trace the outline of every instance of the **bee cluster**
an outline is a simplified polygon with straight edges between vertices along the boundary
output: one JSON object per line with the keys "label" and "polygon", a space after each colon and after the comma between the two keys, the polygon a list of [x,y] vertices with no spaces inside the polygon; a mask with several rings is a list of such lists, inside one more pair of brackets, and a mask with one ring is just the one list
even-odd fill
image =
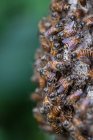
{"label": "bee cluster", "polygon": [[50,133],[56,134],[57,138],[61,140],[69,140],[70,137],[75,140],[93,140],[93,97],[92,99],[93,93],[93,12],[92,14],[93,6],[93,0],[52,0],[50,7],[51,11],[49,16],[42,19],[39,24],[40,38],[40,49],[38,49],[36,55],[35,68],[34,72],[33,81],[38,82],[38,87],[32,95],[32,99],[37,102],[37,106],[33,110],[34,116],[42,129]]}

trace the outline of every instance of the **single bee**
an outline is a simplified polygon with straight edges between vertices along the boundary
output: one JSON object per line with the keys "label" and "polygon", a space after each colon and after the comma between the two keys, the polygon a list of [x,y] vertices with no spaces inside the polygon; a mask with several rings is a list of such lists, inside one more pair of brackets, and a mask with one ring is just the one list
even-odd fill
{"label": "single bee", "polygon": [[51,48],[50,54],[55,57],[57,55],[58,51],[57,49],[53,47],[54,48]]}
{"label": "single bee", "polygon": [[40,42],[43,49],[47,52],[49,52],[52,46],[52,43],[47,39],[43,36],[40,36]]}
{"label": "single bee", "polygon": [[84,21],[85,22],[88,27],[89,27],[93,26],[93,16],[89,16],[91,17],[84,18],[83,22]]}
{"label": "single bee", "polygon": [[56,73],[52,72],[45,70],[47,71],[44,71],[43,75],[40,76],[43,77],[46,81],[48,85],[49,86],[50,86],[54,83],[55,83],[57,79],[56,78]]}
{"label": "single bee", "polygon": [[45,17],[40,21],[38,26],[39,28],[40,33],[43,33],[51,27],[50,16],[46,18]]}
{"label": "single bee", "polygon": [[84,125],[80,119],[75,117],[73,119],[73,123],[78,129],[79,127],[79,129],[84,127]]}
{"label": "single bee", "polygon": [[67,97],[67,102],[68,104],[72,104],[72,105],[79,100],[83,93],[82,90],[77,90],[76,92],[72,94]]}
{"label": "single bee", "polygon": [[86,5],[86,0],[78,0],[81,5],[84,6]]}
{"label": "single bee", "polygon": [[62,60],[63,56],[60,52],[59,54],[56,55],[56,59],[61,60]]}
{"label": "single bee", "polygon": [[88,140],[77,131],[75,134],[75,136],[73,136],[74,139],[79,140]]}
{"label": "single bee", "polygon": [[39,84],[40,88],[44,88],[46,83],[45,78],[44,78],[40,76],[39,79]]}
{"label": "single bee", "polygon": [[44,35],[46,36],[44,37],[50,37],[48,36],[54,35],[63,30],[64,26],[64,21],[62,20],[59,21],[58,19],[58,21],[54,23],[54,25],[47,30]]}
{"label": "single bee", "polygon": [[63,127],[70,133],[71,137],[75,139],[76,140],[86,140],[79,132],[77,128],[76,130],[76,127],[70,122],[66,121],[64,122],[63,123]]}
{"label": "single bee", "polygon": [[64,78],[60,78],[58,82],[58,83],[60,86],[60,87],[57,91],[59,94],[65,91],[66,93],[70,85],[72,85],[72,82],[68,82],[68,80]]}
{"label": "single bee", "polygon": [[83,17],[84,17],[85,14],[83,10],[81,9],[76,9],[74,13],[74,15],[77,16],[75,17],[79,19]]}
{"label": "single bee", "polygon": [[55,132],[57,134],[61,134],[62,133],[62,129],[59,127],[58,127],[56,123],[51,123],[50,125]]}
{"label": "single bee", "polygon": [[51,133],[49,134],[53,133],[53,131],[52,127],[47,124],[43,125],[40,125],[39,127],[46,132]]}
{"label": "single bee", "polygon": [[61,109],[61,107],[59,106],[54,106],[48,115],[49,116],[47,116],[49,121],[56,121],[56,117],[58,117],[60,113]]}
{"label": "single bee", "polygon": [[51,110],[52,106],[51,102],[47,96],[46,95],[43,101],[44,112],[46,113],[50,113],[48,112]]}
{"label": "single bee", "polygon": [[62,12],[64,9],[64,11],[69,9],[70,7],[71,6],[66,3],[61,1],[58,2],[52,2],[51,7],[52,11]]}
{"label": "single bee", "polygon": [[60,18],[60,13],[56,12],[57,11],[53,11],[51,14],[51,23],[53,27],[59,22]]}
{"label": "single bee", "polygon": [[52,61],[49,62],[51,69],[55,70],[59,70],[59,71],[63,69],[64,65],[64,62]]}
{"label": "single bee", "polygon": [[57,80],[56,77],[56,73],[52,72],[51,71],[47,77],[47,81],[48,85],[54,84]]}
{"label": "single bee", "polygon": [[80,43],[81,39],[81,34],[77,34],[76,36],[63,39],[62,42],[64,43],[64,47],[68,49],[69,51],[74,50],[75,50],[78,44]]}
{"label": "single bee", "polygon": [[33,108],[33,113],[36,120],[39,124],[44,124],[45,122],[44,118],[43,117],[39,111],[38,107],[37,109],[36,107],[34,110]]}
{"label": "single bee", "polygon": [[43,77],[47,74],[47,72],[45,68],[38,68],[37,70],[42,78]]}
{"label": "single bee", "polygon": [[51,34],[55,34],[55,33],[59,32],[59,29],[54,26],[55,27],[52,27],[45,32],[45,37],[47,37],[51,35]]}
{"label": "single bee", "polygon": [[63,127],[69,132],[71,136],[75,135],[76,129],[74,125],[70,122],[66,120],[66,121],[63,122]]}
{"label": "single bee", "polygon": [[34,101],[41,101],[42,99],[42,98],[39,94],[35,93],[34,93],[31,95],[31,99]]}
{"label": "single bee", "polygon": [[72,54],[71,57],[74,58],[81,59],[85,57],[87,57],[91,59],[93,59],[93,51],[89,49],[83,49],[79,51]]}
{"label": "single bee", "polygon": [[83,103],[81,103],[79,108],[78,109],[79,114],[81,117],[84,116],[84,115],[86,112],[89,106],[90,102],[88,98],[84,98],[86,99],[81,102]]}
{"label": "single bee", "polygon": [[89,71],[87,75],[92,79],[93,79],[93,69],[89,70]]}
{"label": "single bee", "polygon": [[63,35],[64,37],[68,37],[72,36],[76,34],[76,29],[74,28],[75,24],[74,20],[73,22],[72,20],[71,22],[64,26]]}

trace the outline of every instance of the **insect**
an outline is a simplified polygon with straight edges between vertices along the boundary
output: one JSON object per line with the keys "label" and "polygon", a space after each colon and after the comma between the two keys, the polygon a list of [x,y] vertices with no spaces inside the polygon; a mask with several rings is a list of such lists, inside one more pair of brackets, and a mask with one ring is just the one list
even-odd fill
{"label": "insect", "polygon": [[62,60],[63,56],[61,53],[59,53],[56,55],[56,59],[61,60]]}
{"label": "insect", "polygon": [[50,54],[55,57],[57,55],[58,51],[57,49],[53,47],[54,48],[51,48]]}
{"label": "insect", "polygon": [[70,135],[74,135],[75,133],[75,129],[74,125],[70,122],[66,120],[63,122],[63,126],[68,132],[69,130]]}
{"label": "insect", "polygon": [[47,37],[51,35],[52,34],[54,34],[58,32],[59,31],[55,26],[53,27],[52,27],[45,32],[45,37]]}
{"label": "insect", "polygon": [[92,79],[93,79],[93,69],[88,72],[88,76]]}
{"label": "insect", "polygon": [[61,2],[52,2],[52,3],[51,7],[52,11],[62,12],[62,10],[68,10],[70,6],[70,5],[64,2],[60,1]]}
{"label": "insect", "polygon": [[78,0],[81,5],[84,6],[86,5],[86,0]]}
{"label": "insect", "polygon": [[34,93],[31,95],[31,99],[34,101],[41,101],[42,99],[42,98],[39,94],[35,93]]}
{"label": "insect", "polygon": [[61,128],[56,125],[56,123],[51,123],[50,125],[52,128],[56,133],[57,134],[61,134],[62,132]]}
{"label": "insect", "polygon": [[39,78],[39,82],[40,88],[44,88],[46,83],[45,78],[44,78],[40,76]]}
{"label": "insect", "polygon": [[39,29],[40,33],[43,33],[52,26],[51,25],[50,17],[49,15],[46,19],[45,17],[40,21],[38,27],[39,25]]}
{"label": "insect", "polygon": [[79,100],[82,94],[83,94],[82,90],[77,90],[77,91],[67,97],[67,102],[68,104],[72,104],[72,105]]}
{"label": "insect", "polygon": [[84,102],[83,100],[78,110],[79,111],[79,115],[81,116],[85,116],[84,115],[86,112],[89,106],[90,102],[88,98],[85,98]]}
{"label": "insect", "polygon": [[89,28],[90,27],[93,26],[93,16],[89,16],[91,17],[84,18],[83,20],[86,24]]}
{"label": "insect", "polygon": [[72,82],[69,83],[67,79],[63,78],[60,78],[58,82],[60,86],[60,87],[57,91],[58,93],[62,93],[64,90],[66,93],[69,87],[72,83]]}
{"label": "insect", "polygon": [[64,26],[64,28],[63,33],[64,37],[68,37],[72,36],[76,34],[76,29],[74,28],[75,24],[74,20],[73,22],[72,20],[71,22]]}
{"label": "insect", "polygon": [[74,125],[79,129],[83,127],[84,127],[84,125],[82,121],[81,122],[80,118],[74,117],[73,122]]}
{"label": "insect", "polygon": [[64,62],[52,61],[49,62],[51,69],[56,70],[62,70],[63,66],[64,66]]}
{"label": "insect", "polygon": [[64,43],[64,47],[67,48],[68,48],[69,51],[76,49],[77,46],[80,42],[81,38],[81,34],[77,34],[76,36],[63,39],[62,42]]}
{"label": "insect", "polygon": [[49,52],[52,46],[52,43],[46,38],[44,36],[40,36],[40,40],[42,48],[47,52]]}
{"label": "insect", "polygon": [[56,117],[60,114],[61,108],[60,106],[54,106],[48,115],[48,120],[51,121],[56,121]]}
{"label": "insect", "polygon": [[56,80],[56,73],[52,72],[51,71],[47,77],[47,81],[48,85],[50,85],[56,82],[57,78]]}
{"label": "insect", "polygon": [[46,113],[49,113],[50,109],[51,111],[52,106],[51,102],[47,96],[46,95],[43,101],[43,106]]}
{"label": "insect", "polygon": [[81,9],[76,9],[74,13],[75,16],[79,19],[83,17],[84,17],[85,14],[83,10]]}
{"label": "insect", "polygon": [[39,124],[44,124],[45,122],[43,117],[39,111],[38,108],[34,108],[36,109],[33,109],[34,116],[36,120]]}
{"label": "insect", "polygon": [[76,140],[86,140],[79,132],[73,124],[73,123],[66,121],[63,122],[63,127],[70,133],[71,137],[75,139]]}
{"label": "insect", "polygon": [[73,53],[71,57],[73,58],[82,59],[83,57],[87,57],[93,59],[93,51],[90,49],[83,49],[79,51],[74,53]]}
{"label": "insect", "polygon": [[53,133],[53,131],[52,127],[47,124],[43,124],[43,125],[38,126],[46,132],[51,133],[49,134]]}

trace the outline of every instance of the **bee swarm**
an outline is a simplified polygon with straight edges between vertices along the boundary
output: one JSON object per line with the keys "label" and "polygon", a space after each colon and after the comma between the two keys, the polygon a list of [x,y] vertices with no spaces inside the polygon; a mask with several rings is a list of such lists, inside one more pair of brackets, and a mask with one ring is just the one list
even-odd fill
{"label": "bee swarm", "polygon": [[34,72],[33,81],[38,82],[38,87],[32,95],[32,99],[37,102],[37,106],[33,110],[34,116],[39,124],[40,128],[49,133],[52,133],[56,135],[57,139],[62,140],[69,140],[70,138],[74,140],[93,140],[93,1],[91,0],[52,0],[50,8],[50,15],[42,19],[39,24],[40,40],[40,49],[38,49],[36,55],[35,68]]}

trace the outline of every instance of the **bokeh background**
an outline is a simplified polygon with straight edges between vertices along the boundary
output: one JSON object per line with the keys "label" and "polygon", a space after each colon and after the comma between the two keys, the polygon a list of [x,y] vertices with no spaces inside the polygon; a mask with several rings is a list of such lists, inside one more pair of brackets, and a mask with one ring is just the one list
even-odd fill
{"label": "bokeh background", "polygon": [[37,125],[33,117],[32,113],[32,109],[35,104],[30,100],[30,95],[34,90],[36,85],[33,83],[31,83],[30,78],[33,73],[33,65],[35,52],[38,47],[39,47],[38,36],[38,28],[37,26],[40,19],[48,14],[48,9],[50,1],[51,0],[0,0],[0,140],[46,140],[53,139],[47,135],[46,135],[40,130],[39,130]]}

